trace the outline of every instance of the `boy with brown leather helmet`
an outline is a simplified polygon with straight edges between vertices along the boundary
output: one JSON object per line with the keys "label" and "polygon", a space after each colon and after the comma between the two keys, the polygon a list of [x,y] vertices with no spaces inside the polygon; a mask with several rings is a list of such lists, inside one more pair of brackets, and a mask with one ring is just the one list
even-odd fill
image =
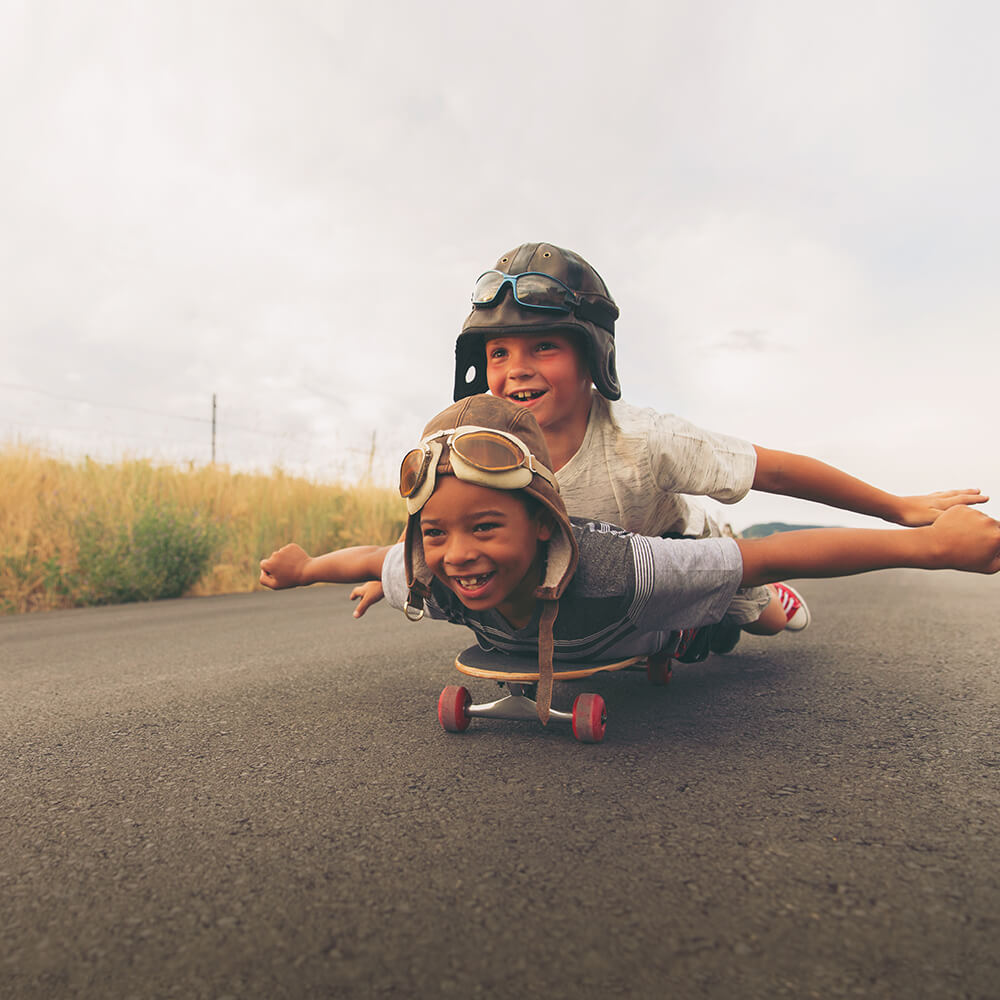
{"label": "boy with brown leather helmet", "polygon": [[419,444],[402,459],[399,489],[407,504],[408,518],[404,540],[394,546],[360,546],[312,558],[296,544],[287,545],[261,561],[260,583],[274,590],[323,582],[348,583],[380,579],[391,604],[416,619],[426,612],[472,629],[483,648],[537,655],[539,664],[538,711],[543,722],[548,718],[554,666],[560,659],[576,663],[673,653],[677,631],[718,623],[739,586],[758,586],[787,576],[828,577],[898,566],[996,573],[1000,568],[1000,523],[981,513],[960,507],[945,513],[934,525],[908,532],[861,529],[814,529],[749,540],[722,538],[683,540],[644,536],[566,515],[542,431],[525,407],[487,395],[474,395],[448,407],[427,424]]}

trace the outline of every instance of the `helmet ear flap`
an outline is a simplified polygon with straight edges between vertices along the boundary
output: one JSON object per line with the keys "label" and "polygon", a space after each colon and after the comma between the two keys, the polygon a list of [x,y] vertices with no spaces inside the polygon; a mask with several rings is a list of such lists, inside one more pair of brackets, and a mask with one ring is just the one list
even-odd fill
{"label": "helmet ear flap", "polygon": [[621,399],[621,388],[616,367],[616,348],[614,339],[604,331],[592,326],[589,331],[589,336],[584,341],[586,348],[586,362],[592,382],[598,391],[607,399],[613,401]]}
{"label": "helmet ear flap", "polygon": [[616,367],[616,350],[614,342],[610,341],[607,353],[604,359],[603,384],[597,382],[599,391],[607,398],[611,400],[618,400],[621,396],[621,390]]}
{"label": "helmet ear flap", "polygon": [[472,335],[464,334],[457,339],[455,350],[456,362],[453,398],[456,402],[469,396],[488,392],[488,383],[486,373],[486,365],[485,344],[483,335]]}

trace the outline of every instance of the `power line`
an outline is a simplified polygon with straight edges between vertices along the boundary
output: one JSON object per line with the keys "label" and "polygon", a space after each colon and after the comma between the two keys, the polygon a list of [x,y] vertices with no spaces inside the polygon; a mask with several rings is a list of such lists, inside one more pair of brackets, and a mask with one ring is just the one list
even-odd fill
{"label": "power line", "polygon": [[[32,393],[65,402],[71,402],[99,408],[119,410],[140,413],[151,416],[164,417],[196,423],[214,425],[214,417],[197,417],[160,410],[117,403],[99,402],[78,397],[61,394],[39,387],[0,381],[0,387]],[[305,438],[285,432],[269,431],[219,420],[220,430],[231,430],[289,441],[307,442],[314,439]]]}
{"label": "power line", "polygon": [[0,387],[34,393],[62,401],[78,403],[95,407],[122,410],[156,416],[170,416],[174,418],[193,422],[206,423],[209,419],[177,414],[129,405],[95,401],[59,394],[43,388],[5,382],[0,382]]}

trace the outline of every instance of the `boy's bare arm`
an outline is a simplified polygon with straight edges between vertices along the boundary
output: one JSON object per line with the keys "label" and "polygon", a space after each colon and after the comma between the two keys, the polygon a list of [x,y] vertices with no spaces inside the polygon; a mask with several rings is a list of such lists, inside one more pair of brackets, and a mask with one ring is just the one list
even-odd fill
{"label": "boy's bare arm", "polygon": [[934,524],[907,531],[888,529],[815,529],[785,532],[758,539],[737,539],[743,559],[743,586],[753,586],[794,578],[845,576],[880,569],[903,567],[926,569],[953,569],[983,573],[1000,572],[1000,522],[962,505],[942,513]]}
{"label": "boy's bare arm", "polygon": [[757,461],[753,489],[820,502],[830,506],[878,517],[889,522],[910,527],[929,525],[944,511],[953,507],[983,503],[990,499],[977,489],[943,491],[921,496],[902,497],[883,491],[811,457],[756,447]]}
{"label": "boy's bare arm", "polygon": [[259,583],[272,589],[282,589],[320,582],[337,583],[358,583],[380,579],[384,560],[391,546],[358,546],[334,551],[318,557],[311,557],[297,544],[289,543],[260,562],[261,569]]}

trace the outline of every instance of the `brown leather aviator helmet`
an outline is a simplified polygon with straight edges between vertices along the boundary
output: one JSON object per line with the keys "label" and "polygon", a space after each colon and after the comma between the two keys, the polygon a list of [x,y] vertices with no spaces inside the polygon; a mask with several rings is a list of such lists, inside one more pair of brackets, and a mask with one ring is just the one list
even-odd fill
{"label": "brown leather aviator helmet", "polygon": [[519,305],[511,287],[501,286],[495,299],[487,303],[474,303],[456,343],[455,401],[488,390],[485,345],[487,339],[512,334],[551,331],[577,333],[584,347],[591,379],[602,395],[612,401],[622,396],[615,363],[614,325],[619,311],[603,280],[593,267],[578,254],[546,243],[526,243],[499,257],[494,271],[513,276],[532,272],[552,276],[569,289],[565,310]]}
{"label": "brown leather aviator helmet", "polygon": [[[523,444],[534,460],[550,471],[552,465],[544,435],[530,411],[506,400],[482,393],[453,404],[428,422],[422,435],[425,440],[437,433],[470,427],[495,430],[515,437]],[[525,485],[517,488],[546,508],[555,528],[553,536],[549,543],[544,578],[533,596],[543,600],[557,599],[564,591],[577,568],[578,552],[567,512],[554,477],[549,481],[536,471]],[[405,542],[405,562],[408,586],[423,595],[429,594],[431,575],[424,558],[420,526],[420,509],[409,502]],[[442,451],[435,472],[436,476],[454,474],[449,450],[446,446]]]}

